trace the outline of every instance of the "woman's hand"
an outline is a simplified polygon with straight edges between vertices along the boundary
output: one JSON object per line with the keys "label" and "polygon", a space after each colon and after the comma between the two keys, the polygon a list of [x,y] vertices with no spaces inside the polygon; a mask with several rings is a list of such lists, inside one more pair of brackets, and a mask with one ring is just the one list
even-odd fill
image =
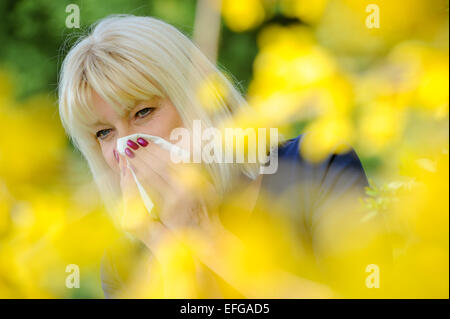
{"label": "woman's hand", "polygon": [[[125,207],[124,215],[122,220],[124,228],[137,236],[153,251],[160,239],[171,232],[175,232],[179,229],[191,228],[206,233],[210,232],[214,226],[219,225],[218,216],[212,213],[217,202],[214,187],[200,170],[200,165],[180,163],[176,164],[171,161],[170,153],[156,144],[144,141],[141,145],[131,143],[130,150],[133,149],[132,153],[128,152],[128,156],[120,156],[121,180],[121,185]],[[146,210],[141,199],[130,168],[131,167],[144,188],[154,203],[154,212],[159,216],[159,220],[154,220]]]}
{"label": "woman's hand", "polygon": [[[142,143],[140,147],[133,146],[134,152],[128,156],[120,156],[119,161],[121,172],[121,183],[124,205],[124,214],[122,220],[122,226],[141,240],[148,248],[164,268],[171,269],[173,262],[164,250],[168,244],[176,242],[182,243],[177,236],[177,230],[192,229],[206,238],[213,237],[217,229],[221,229],[218,216],[207,208],[214,208],[215,200],[215,194],[213,186],[199,170],[200,165],[196,166],[172,163],[169,152],[152,143]],[[165,276],[164,284],[168,286],[163,290],[169,293],[169,297],[181,297],[176,294],[170,293],[174,286],[178,287],[177,291],[182,291],[181,296],[198,297],[203,286],[207,285],[209,294],[216,281],[209,271],[204,271],[203,263],[195,257],[192,261],[195,269],[183,273],[184,280],[172,275]],[[145,208],[130,168],[131,168],[154,203],[152,213],[156,213],[159,219],[154,219]],[[179,282],[193,282],[185,278],[197,278],[198,283],[188,285],[182,289]],[[216,288],[215,296],[221,296]]]}

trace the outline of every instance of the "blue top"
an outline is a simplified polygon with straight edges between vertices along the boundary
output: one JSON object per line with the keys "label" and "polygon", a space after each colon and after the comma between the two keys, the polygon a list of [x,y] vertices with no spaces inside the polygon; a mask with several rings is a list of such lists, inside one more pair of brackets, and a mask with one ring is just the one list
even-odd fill
{"label": "blue top", "polygon": [[[315,242],[316,232],[327,208],[332,207],[340,200],[346,198],[356,202],[368,184],[367,178],[358,156],[353,149],[345,153],[329,155],[326,159],[318,163],[312,163],[304,159],[299,152],[299,144],[301,143],[302,135],[281,144],[278,150],[278,170],[272,175],[263,175],[260,194],[255,207],[256,212],[261,205],[266,205],[267,194],[275,199],[282,198],[282,207],[292,218],[293,223],[303,247],[314,253],[316,249],[320,249]],[[133,265],[119,265],[129,258],[116,258],[108,251],[104,257],[101,268],[102,286],[106,298],[113,297],[114,293],[122,286],[125,279],[123,274],[127,272],[119,269],[127,269]]]}
{"label": "blue top", "polygon": [[[281,206],[284,213],[288,214],[295,230],[305,249],[315,254],[322,249],[316,239],[321,237],[316,235],[320,230],[320,223],[329,217],[330,207],[342,207],[344,203],[349,210],[351,204],[353,210],[362,208],[359,199],[365,195],[365,189],[369,184],[363,167],[356,153],[353,149],[341,154],[332,154],[316,164],[303,158],[299,150],[303,135],[300,135],[283,143],[278,150],[278,169],[275,174],[263,176],[260,195],[256,205],[256,210],[263,205],[267,204],[267,196],[272,200],[280,202],[276,207],[279,211]],[[337,209],[332,212],[338,214],[344,213]]]}
{"label": "blue top", "polygon": [[297,192],[293,199],[296,203],[304,208],[309,210],[313,209],[312,205],[324,205],[326,201],[332,200],[350,192],[355,192],[359,193],[364,192],[365,187],[368,186],[368,181],[362,165],[355,151],[351,149],[345,153],[339,154],[332,154],[317,164],[303,158],[299,150],[303,134],[281,144],[278,150],[278,169],[275,174],[267,175],[263,175],[262,187],[271,193],[277,195],[285,192],[294,186],[301,187],[301,193]]}

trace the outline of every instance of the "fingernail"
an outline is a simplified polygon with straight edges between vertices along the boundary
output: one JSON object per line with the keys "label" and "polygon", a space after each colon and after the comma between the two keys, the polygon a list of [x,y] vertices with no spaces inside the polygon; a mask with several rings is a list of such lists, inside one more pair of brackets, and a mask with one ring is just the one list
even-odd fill
{"label": "fingernail", "polygon": [[139,144],[144,147],[145,147],[149,144],[146,140],[142,138],[138,138],[137,140],[138,144]]}
{"label": "fingernail", "polygon": [[120,160],[120,159],[118,154],[116,150],[113,150],[113,153],[115,158],[117,162],[118,164]]}
{"label": "fingernail", "polygon": [[128,140],[127,143],[127,145],[131,147],[132,149],[137,150],[139,147],[136,143],[130,140]]}
{"label": "fingernail", "polygon": [[133,158],[134,158],[135,155],[134,154],[129,148],[125,148],[125,152],[128,157]]}

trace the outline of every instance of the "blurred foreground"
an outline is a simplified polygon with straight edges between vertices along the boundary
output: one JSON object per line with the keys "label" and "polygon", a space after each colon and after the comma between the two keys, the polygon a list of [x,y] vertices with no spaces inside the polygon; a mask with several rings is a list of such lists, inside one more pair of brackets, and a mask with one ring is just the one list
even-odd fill
{"label": "blurred foreground", "polygon": [[[258,115],[236,117],[237,126],[278,127],[287,138],[308,132],[300,152],[313,163],[322,160],[340,145],[352,145],[360,157],[373,185],[360,200],[357,214],[344,203],[331,208],[340,218],[330,218],[320,233],[322,245],[331,249],[321,261],[299,245],[292,233],[292,225],[277,213],[277,198],[268,198],[268,203],[249,224],[241,215],[245,199],[237,194],[229,199],[223,218],[224,224],[240,241],[218,235],[215,244],[222,248],[211,251],[210,244],[201,234],[190,231],[180,233],[178,240],[164,242],[165,257],[158,263],[152,262],[124,236],[104,210],[80,156],[69,145],[60,123],[54,98],[45,93],[34,94],[25,100],[17,100],[12,72],[0,69],[0,298],[102,298],[99,270],[104,250],[116,246],[113,253],[123,260],[129,283],[126,297],[249,297],[302,298],[352,297],[369,298],[449,298],[449,207],[448,98],[449,92],[448,1],[369,1],[380,6],[380,28],[365,27],[367,1],[303,1],[223,0],[222,13],[227,28],[237,34],[257,30],[257,53],[246,97]],[[222,278],[198,263],[206,255],[229,262],[220,265]],[[73,273],[69,265],[77,265],[80,270],[80,288],[67,288],[67,278]],[[218,94],[225,94],[212,77],[210,84],[217,89],[213,95],[200,91],[206,100]],[[275,15],[291,18],[290,23],[279,23],[270,19]],[[129,265],[138,265],[134,274],[128,274]]]}

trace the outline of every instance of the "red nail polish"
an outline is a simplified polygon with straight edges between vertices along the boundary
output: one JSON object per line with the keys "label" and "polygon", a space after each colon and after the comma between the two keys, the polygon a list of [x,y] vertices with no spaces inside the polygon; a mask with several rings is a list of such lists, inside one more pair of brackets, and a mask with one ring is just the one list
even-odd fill
{"label": "red nail polish", "polygon": [[138,144],[139,144],[144,147],[145,147],[149,144],[146,140],[142,138],[138,138],[137,140]]}
{"label": "red nail polish", "polygon": [[134,158],[135,155],[134,154],[129,148],[125,148],[125,152],[128,157],[133,158]]}
{"label": "red nail polish", "polygon": [[120,159],[118,154],[116,150],[113,150],[113,153],[115,158],[117,162],[118,164],[120,160]]}
{"label": "red nail polish", "polygon": [[136,143],[130,140],[128,140],[127,143],[127,145],[131,147],[132,149],[137,150],[139,147]]}

